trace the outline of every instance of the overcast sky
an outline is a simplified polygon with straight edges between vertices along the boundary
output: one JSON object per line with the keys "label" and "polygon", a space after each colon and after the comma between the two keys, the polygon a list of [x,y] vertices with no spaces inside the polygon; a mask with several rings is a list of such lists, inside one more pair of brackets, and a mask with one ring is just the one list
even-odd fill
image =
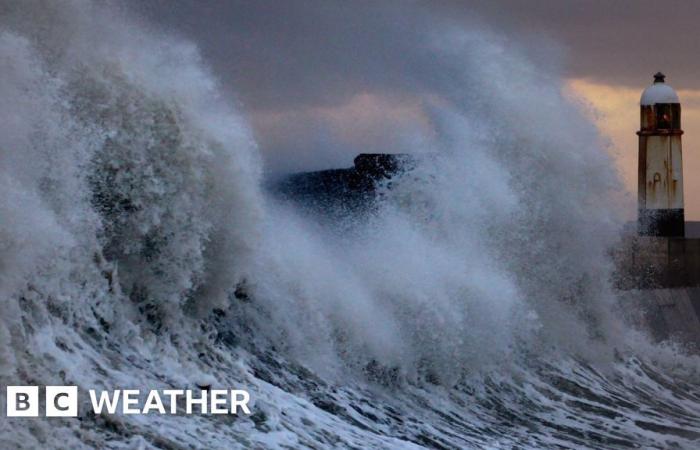
{"label": "overcast sky", "polygon": [[[487,30],[542,67],[544,80],[551,76],[571,81],[575,91],[603,110],[601,128],[612,140],[622,157],[621,167],[630,188],[634,189],[638,92],[651,82],[651,75],[659,69],[667,73],[667,81],[680,91],[700,91],[700,59],[697,52],[700,47],[700,2],[657,0],[549,0],[439,1],[223,0],[219,1],[177,0],[132,1],[128,7],[169,33],[180,34],[195,42],[224,87],[236,96],[256,135],[269,172],[276,173],[349,165],[355,153],[403,150],[405,136],[422,125],[419,99],[447,86],[450,68],[431,60],[431,53],[422,51],[426,32],[450,25]],[[700,125],[685,121],[686,142],[694,126],[700,135]],[[686,182],[686,198],[700,185]],[[687,164],[700,170],[700,156],[696,162],[690,157]],[[684,102],[684,112],[693,113],[687,108],[700,106]],[[688,100],[700,100],[699,95],[685,95]],[[695,211],[700,216],[700,202]]]}
{"label": "overcast sky", "polygon": [[[573,77],[589,77],[602,83],[641,86],[648,84],[650,74],[662,69],[669,74],[678,88],[700,88],[700,79],[696,76],[700,62],[695,56],[700,42],[700,28],[697,23],[700,16],[700,1],[649,0],[532,0],[526,1],[508,0],[475,2],[479,11],[497,28],[505,31],[513,36],[525,36],[529,33],[539,33],[560,43],[566,50],[566,73]],[[465,2],[454,2],[450,8],[468,16],[468,7],[462,6]]]}
{"label": "overcast sky", "polygon": [[[696,55],[700,41],[700,2],[663,0],[551,0],[414,1],[248,0],[207,1],[187,0],[153,0],[136,3],[136,8],[167,27],[181,31],[194,38],[224,80],[234,83],[243,99],[260,107],[277,107],[309,102],[334,102],[360,89],[390,88],[401,89],[406,86],[395,86],[394,72],[418,69],[400,56],[409,54],[418,35],[411,30],[426,23],[425,15],[463,22],[467,27],[476,22],[484,23],[528,50],[534,58],[551,55],[552,46],[561,46],[564,71],[571,77],[588,77],[604,83],[643,86],[655,70],[664,69],[679,88],[700,88],[700,77],[695,76],[700,60]],[[538,55],[541,46],[549,47]]]}

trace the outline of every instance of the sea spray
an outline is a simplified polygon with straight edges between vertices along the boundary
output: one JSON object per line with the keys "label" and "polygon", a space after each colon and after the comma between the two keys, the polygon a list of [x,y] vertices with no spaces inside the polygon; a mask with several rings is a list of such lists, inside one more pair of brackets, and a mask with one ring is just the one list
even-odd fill
{"label": "sea spray", "polygon": [[[427,367],[438,379],[453,380],[465,371],[504,363],[515,349],[547,353],[553,347],[575,354],[611,358],[620,325],[610,316],[614,295],[607,279],[612,268],[606,251],[615,242],[619,220],[608,194],[619,187],[610,157],[601,150],[595,129],[565,97],[559,79],[544,76],[517,54],[496,58],[505,51],[498,42],[484,39],[482,31],[449,30],[429,48],[435,64],[450,70],[451,80],[440,83],[440,95],[425,104],[436,133],[414,167],[393,179],[368,218],[351,210],[338,228],[303,212],[291,217],[279,207],[271,210],[268,219],[267,259],[263,278],[251,280],[261,302],[285,329],[285,344],[316,357],[328,345],[348,363],[361,367],[379,360],[413,378]],[[322,358],[318,369],[329,366],[330,354]],[[283,237],[284,246],[277,245],[275,237]]]}

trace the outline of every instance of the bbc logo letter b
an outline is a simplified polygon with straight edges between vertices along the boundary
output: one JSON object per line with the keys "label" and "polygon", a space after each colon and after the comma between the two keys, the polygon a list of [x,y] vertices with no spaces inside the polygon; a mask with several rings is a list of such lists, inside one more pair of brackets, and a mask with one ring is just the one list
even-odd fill
{"label": "bbc logo letter b", "polygon": [[77,386],[46,386],[46,417],[76,417],[78,414],[78,393]]}
{"label": "bbc logo letter b", "polygon": [[7,394],[6,402],[7,417],[37,417],[39,410],[39,386],[7,386],[6,394]]}

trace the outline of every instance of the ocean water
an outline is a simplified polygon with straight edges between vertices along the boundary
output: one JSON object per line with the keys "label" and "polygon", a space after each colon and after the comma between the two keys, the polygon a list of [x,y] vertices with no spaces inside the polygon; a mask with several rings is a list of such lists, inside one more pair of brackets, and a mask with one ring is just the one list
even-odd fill
{"label": "ocean water", "polygon": [[5,385],[78,385],[81,389],[237,387],[251,391],[251,416],[82,415],[76,418],[2,418],[0,443],[3,448],[693,448],[700,446],[700,361],[669,344],[656,344],[624,321],[610,278],[613,268],[607,252],[618,240],[622,222],[615,199],[622,188],[611,159],[579,104],[562,93],[563,81],[542,71],[525,57],[485,31],[448,28],[425,40],[436,61],[447,62],[442,91],[424,100],[432,132],[414,169],[393,178],[369,213],[329,223],[265,191],[260,151],[249,125],[202,60],[195,43],[154,31],[120,9],[83,0],[0,2],[0,318],[0,384]]}

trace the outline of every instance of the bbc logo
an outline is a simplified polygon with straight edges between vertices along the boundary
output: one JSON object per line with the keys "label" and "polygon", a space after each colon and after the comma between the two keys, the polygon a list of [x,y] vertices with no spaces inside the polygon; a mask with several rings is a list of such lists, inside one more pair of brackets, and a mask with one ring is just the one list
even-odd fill
{"label": "bbc logo", "polygon": [[[6,412],[8,417],[39,417],[39,386],[7,386]],[[78,413],[78,390],[77,386],[46,386],[45,391],[46,406],[45,417],[77,417]]]}

